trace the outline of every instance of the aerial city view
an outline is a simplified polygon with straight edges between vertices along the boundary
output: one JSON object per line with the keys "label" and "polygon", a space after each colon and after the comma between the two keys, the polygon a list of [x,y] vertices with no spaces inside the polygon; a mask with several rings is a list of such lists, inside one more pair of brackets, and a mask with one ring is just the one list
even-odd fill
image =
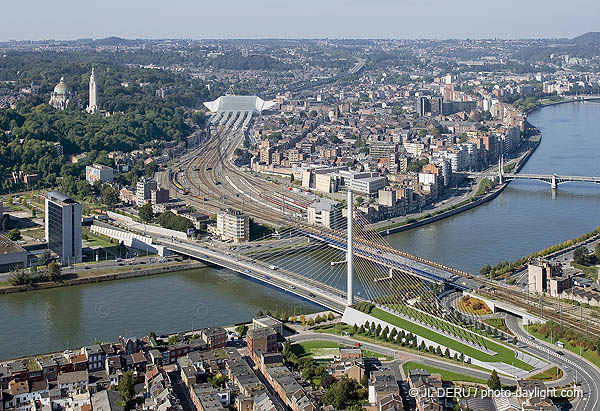
{"label": "aerial city view", "polygon": [[599,3],[586,0],[491,4],[432,0],[413,4],[390,1],[275,2],[211,4],[191,1],[153,2],[108,0],[101,5],[67,0],[58,5],[3,4],[0,31],[0,411],[58,410],[263,411],[600,410],[600,50]]}

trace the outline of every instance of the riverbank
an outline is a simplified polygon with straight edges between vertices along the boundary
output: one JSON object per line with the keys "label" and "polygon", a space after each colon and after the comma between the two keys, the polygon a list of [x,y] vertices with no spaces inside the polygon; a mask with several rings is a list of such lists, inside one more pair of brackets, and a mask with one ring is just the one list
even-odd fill
{"label": "riverbank", "polygon": [[185,263],[146,269],[142,269],[136,266],[133,270],[115,273],[108,273],[97,275],[91,275],[55,282],[42,282],[29,285],[10,286],[0,288],[0,295],[55,288],[111,281],[140,277],[149,276],[173,272],[185,271],[200,268],[206,267],[206,263],[194,262],[192,263]]}
{"label": "riverbank", "polygon": [[572,98],[570,99],[566,99],[558,101],[553,101],[546,103],[541,103],[541,104],[537,106],[524,111],[524,115],[528,115],[536,111],[546,107],[563,104],[568,103],[578,102],[593,101],[600,100],[599,98],[580,99],[576,98]]}
{"label": "riverbank", "polygon": [[[482,196],[476,199],[474,195],[460,203],[447,209],[440,210],[431,212],[432,216],[409,222],[410,218],[403,222],[383,227],[377,230],[384,236],[409,230],[448,218],[469,210],[486,203],[494,199],[508,186],[509,182],[501,184]],[[541,134],[537,134],[531,137],[529,141],[533,144],[523,156],[517,161],[514,172],[518,173],[533,154],[541,142]]]}

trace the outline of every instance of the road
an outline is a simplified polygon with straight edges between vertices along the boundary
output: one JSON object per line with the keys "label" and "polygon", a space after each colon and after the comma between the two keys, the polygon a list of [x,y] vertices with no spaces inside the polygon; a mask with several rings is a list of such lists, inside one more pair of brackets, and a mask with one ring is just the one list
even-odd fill
{"label": "road", "polygon": [[[529,353],[544,359],[549,359],[565,371],[570,378],[567,380],[573,380],[576,376],[581,383],[581,388],[583,392],[583,398],[576,403],[574,407],[574,411],[600,410],[600,370],[595,366],[586,360],[566,350],[562,350],[565,355],[560,355],[556,353],[557,347],[538,339],[532,340],[531,335],[523,329],[520,319],[514,316],[507,315],[506,320],[506,324],[513,334],[521,337],[520,339],[523,343],[521,349]],[[547,385],[551,387],[558,383],[548,383]]]}

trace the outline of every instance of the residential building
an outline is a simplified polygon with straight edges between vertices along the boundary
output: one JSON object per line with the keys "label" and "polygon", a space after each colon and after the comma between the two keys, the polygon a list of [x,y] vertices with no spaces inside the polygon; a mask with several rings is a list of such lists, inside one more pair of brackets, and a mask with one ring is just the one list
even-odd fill
{"label": "residential building", "polygon": [[221,327],[211,327],[201,330],[201,337],[206,343],[208,348],[211,349],[224,347],[226,345],[227,337],[227,333],[225,329]]}
{"label": "residential building", "polygon": [[169,190],[167,189],[157,189],[155,190],[151,190],[151,197],[150,197],[152,205],[162,204],[170,202],[169,201]]}
{"label": "residential building", "polygon": [[98,181],[102,183],[111,182],[113,181],[114,170],[110,167],[104,165],[98,164],[94,164],[91,166],[86,166],[86,179],[91,185]]}
{"label": "residential building", "polygon": [[280,321],[268,315],[264,315],[264,316],[253,318],[252,326],[254,330],[255,329],[269,327],[275,330],[279,334],[283,335],[283,323]]}
{"label": "residential building", "polygon": [[235,243],[245,242],[249,241],[250,237],[249,219],[247,215],[242,214],[240,211],[234,210],[227,210],[217,213],[217,224],[216,233],[225,241],[231,241]]}
{"label": "residential building", "polygon": [[256,356],[266,353],[274,353],[278,351],[278,333],[273,328],[267,327],[248,329],[247,336],[248,351],[252,353]]}
{"label": "residential building", "polygon": [[151,194],[153,190],[157,190],[157,182],[154,180],[147,180],[143,178],[136,183],[136,203],[139,208],[151,200]]}
{"label": "residential building", "polygon": [[62,265],[68,265],[74,263],[82,262],[82,208],[80,203],[61,193],[57,192],[49,192],[45,200],[45,236],[49,249],[58,255]]}
{"label": "residential building", "polygon": [[424,370],[409,370],[408,383],[411,390],[415,393],[416,409],[419,411],[443,411],[445,400],[443,397],[431,396],[429,392],[437,392],[437,390],[442,388],[442,380],[440,374],[431,374]]}
{"label": "residential building", "polygon": [[558,411],[558,408],[553,403],[551,399],[547,398],[545,394],[547,390],[544,382],[540,380],[517,380],[517,398],[521,404],[522,410],[543,411]]}
{"label": "residential building", "polygon": [[369,403],[376,405],[379,404],[382,399],[392,394],[399,395],[400,393],[399,386],[396,380],[395,374],[390,370],[371,371],[368,389],[368,397]]}

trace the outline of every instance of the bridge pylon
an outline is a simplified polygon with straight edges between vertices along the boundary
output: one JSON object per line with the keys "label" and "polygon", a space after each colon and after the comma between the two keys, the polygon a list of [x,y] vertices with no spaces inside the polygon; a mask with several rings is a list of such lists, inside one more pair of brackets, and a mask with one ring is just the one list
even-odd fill
{"label": "bridge pylon", "polygon": [[353,194],[352,190],[348,190],[347,193],[347,251],[347,305],[349,306],[353,304],[353,234]]}
{"label": "bridge pylon", "polygon": [[552,176],[551,185],[551,189],[555,190],[555,188],[556,190],[558,185],[557,181],[557,177],[556,174],[553,174]]}
{"label": "bridge pylon", "polygon": [[498,172],[499,184],[503,184],[503,179],[504,165],[503,156],[500,156],[499,163],[499,168]]}

